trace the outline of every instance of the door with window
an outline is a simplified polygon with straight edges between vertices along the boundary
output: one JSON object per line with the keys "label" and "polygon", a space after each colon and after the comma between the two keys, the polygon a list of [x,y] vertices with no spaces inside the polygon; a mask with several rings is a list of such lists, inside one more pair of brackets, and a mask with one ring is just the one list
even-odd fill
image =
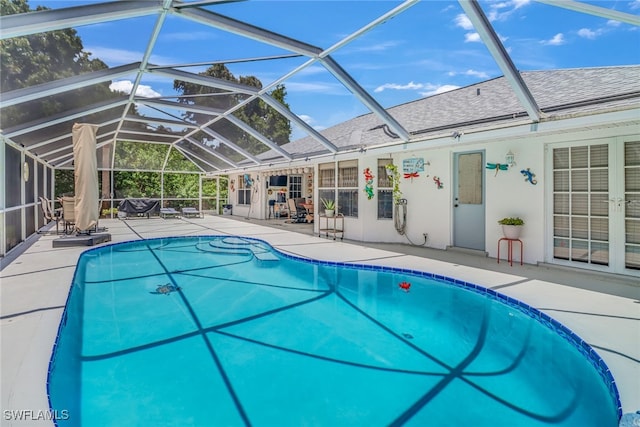
{"label": "door with window", "polygon": [[581,145],[556,146],[550,150],[553,182],[551,258],[553,262],[602,270],[607,272],[640,275],[640,141],[619,140]]}
{"label": "door with window", "polygon": [[457,247],[485,251],[485,206],[484,183],[484,151],[478,151],[474,152],[458,153],[454,154],[454,181],[453,234],[453,244]]}

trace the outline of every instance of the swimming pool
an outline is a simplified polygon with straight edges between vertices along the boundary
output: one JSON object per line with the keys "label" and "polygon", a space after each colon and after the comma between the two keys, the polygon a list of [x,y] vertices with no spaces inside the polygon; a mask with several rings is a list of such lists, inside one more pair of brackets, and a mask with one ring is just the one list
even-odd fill
{"label": "swimming pool", "polygon": [[520,302],[475,285],[416,271],[306,260],[278,252],[261,240],[236,237],[209,236],[155,239],[110,245],[87,251],[80,257],[57,337],[49,369],[48,392],[52,410],[69,414],[56,422],[60,426],[226,426],[231,425],[286,426],[466,425],[479,426],[616,426],[621,412],[616,386],[604,362],[586,343],[548,316]]}

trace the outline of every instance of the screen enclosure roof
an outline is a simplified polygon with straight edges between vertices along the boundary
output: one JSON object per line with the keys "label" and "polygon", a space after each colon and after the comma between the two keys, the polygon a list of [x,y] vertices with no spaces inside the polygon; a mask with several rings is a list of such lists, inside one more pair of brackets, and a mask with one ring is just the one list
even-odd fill
{"label": "screen enclosure roof", "polygon": [[[433,102],[422,107],[414,101],[451,89],[472,87],[477,83],[498,80],[518,119],[535,123],[546,117],[539,90],[531,87],[537,81],[521,71],[546,65],[528,63],[523,51],[540,49],[540,39],[560,34],[564,17],[583,15],[598,29],[614,22],[627,28],[625,37],[637,48],[639,19],[632,9],[617,10],[617,2],[589,2],[543,0],[511,2],[510,14],[526,6],[529,14],[545,16],[545,28],[523,23],[518,40],[495,2],[489,1],[281,1],[189,1],[161,0],[96,2],[92,1],[29,1],[32,10],[41,4],[50,9],[1,16],[0,39],[10,42],[56,30],[75,28],[91,58],[100,58],[108,67],[33,84],[23,75],[24,86],[2,92],[0,108],[7,113],[1,135],[56,168],[72,168],[71,127],[75,122],[90,122],[99,125],[97,140],[99,168],[134,169],[121,154],[137,144],[164,154],[164,161],[146,165],[147,170],[166,170],[174,158],[188,160],[189,167],[177,166],[186,171],[216,174],[258,167],[267,167],[374,145],[391,140],[409,143],[421,138],[431,128],[449,131],[456,123],[428,123],[447,110],[447,103]],[[607,58],[591,58],[588,52],[573,52],[582,68],[637,64],[638,50],[629,53],[627,63],[606,64]],[[204,75],[204,70],[223,63],[235,79]],[[184,94],[174,89],[177,83],[205,88],[197,93]],[[248,119],[247,111],[267,111],[264,124]],[[111,92],[101,99],[86,94],[107,84]],[[563,76],[557,73],[546,84],[548,94],[555,91],[551,84],[562,86]],[[383,138],[362,138],[362,128],[379,130]],[[423,82],[436,72],[441,87],[431,87]],[[9,114],[13,109],[26,107],[38,116]],[[287,123],[290,128],[288,137],[269,123]],[[282,87],[286,89],[285,106],[273,95]],[[381,80],[389,69],[399,81]],[[240,76],[255,76],[261,83],[257,85]],[[360,129],[349,129],[344,123],[360,123]],[[411,112],[421,108],[419,124]],[[63,110],[50,104],[72,106]],[[467,68],[470,62],[483,69]],[[401,97],[390,96],[406,89]]]}

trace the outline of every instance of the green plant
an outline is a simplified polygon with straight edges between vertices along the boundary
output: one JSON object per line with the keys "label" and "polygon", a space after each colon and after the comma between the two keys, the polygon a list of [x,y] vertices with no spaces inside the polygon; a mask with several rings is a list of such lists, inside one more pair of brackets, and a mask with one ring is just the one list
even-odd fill
{"label": "green plant", "polygon": [[321,199],[323,206],[326,210],[335,210],[335,204],[334,200],[328,199]]}
{"label": "green plant", "polygon": [[112,214],[113,216],[117,216],[118,210],[115,206],[114,208],[112,208],[102,209],[102,216],[108,216]]}
{"label": "green plant", "polygon": [[499,224],[504,225],[524,225],[524,221],[521,218],[517,217],[506,217],[498,221]]}
{"label": "green plant", "polygon": [[393,185],[392,186],[393,197],[394,203],[398,204],[402,198],[403,194],[400,190],[400,175],[397,166],[393,164],[388,164],[385,166],[388,175],[391,179]]}

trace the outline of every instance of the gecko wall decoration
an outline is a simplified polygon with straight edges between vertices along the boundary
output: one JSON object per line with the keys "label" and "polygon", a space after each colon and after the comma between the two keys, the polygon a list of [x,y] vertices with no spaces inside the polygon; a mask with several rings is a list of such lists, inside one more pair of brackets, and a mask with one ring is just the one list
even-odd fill
{"label": "gecko wall decoration", "polygon": [[529,182],[533,185],[537,185],[537,180],[535,179],[536,175],[536,174],[530,171],[530,168],[525,169],[527,170],[524,169],[519,172],[525,176],[525,182]]}

